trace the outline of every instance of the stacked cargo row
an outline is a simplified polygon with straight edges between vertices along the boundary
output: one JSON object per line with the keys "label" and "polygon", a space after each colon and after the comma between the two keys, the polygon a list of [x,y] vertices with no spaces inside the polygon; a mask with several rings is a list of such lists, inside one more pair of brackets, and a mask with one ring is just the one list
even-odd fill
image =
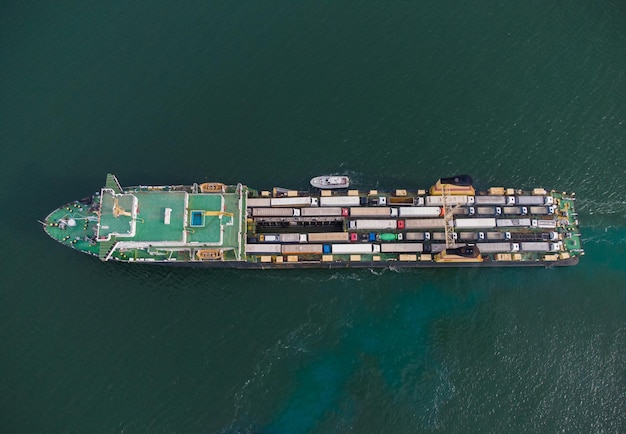
{"label": "stacked cargo row", "polygon": [[[366,254],[389,253],[406,253],[439,252],[446,248],[445,243],[435,243],[429,244],[404,242],[406,243],[387,243],[381,244],[365,243],[343,244],[247,244],[246,249],[246,255],[310,255],[333,254]],[[495,243],[475,243],[481,253],[534,252],[556,252],[561,251],[561,242],[538,242],[504,243],[493,242]]]}
{"label": "stacked cargo row", "polygon": [[[384,230],[407,229],[443,229],[445,226],[445,219],[441,218],[424,218],[420,219],[362,219],[350,220],[347,227],[352,230]],[[552,229],[556,227],[556,220],[547,220],[523,218],[514,219],[506,218],[456,218],[454,221],[454,227],[460,229],[478,229],[501,228],[529,228]]]}
{"label": "stacked cargo row", "polygon": [[487,195],[467,196],[463,195],[453,196],[419,196],[415,197],[407,196],[399,197],[389,196],[365,197],[357,195],[338,196],[325,196],[317,197],[311,196],[248,198],[247,203],[248,207],[311,207],[337,207],[380,206],[395,205],[400,207],[421,206],[427,206],[440,207],[445,205],[454,206],[478,206],[482,205],[507,206],[531,206],[554,205],[554,198],[550,195],[545,194],[541,195]]}
{"label": "stacked cargo row", "polygon": [[[431,206],[395,208],[387,207],[349,207],[345,208],[339,207],[253,207],[249,206],[252,217],[307,217],[328,216],[361,217],[388,217],[419,218],[443,217],[444,211],[442,207],[435,207]],[[453,210],[454,215],[485,216],[517,215],[521,216],[528,215],[546,216],[555,214],[556,210],[555,206],[532,206],[490,207],[481,206],[477,207],[458,208]]]}

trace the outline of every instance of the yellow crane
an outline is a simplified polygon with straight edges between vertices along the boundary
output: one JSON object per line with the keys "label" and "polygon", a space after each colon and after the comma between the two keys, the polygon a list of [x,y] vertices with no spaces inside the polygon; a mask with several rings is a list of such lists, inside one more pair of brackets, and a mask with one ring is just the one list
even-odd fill
{"label": "yellow crane", "polygon": [[123,216],[132,217],[132,214],[123,208],[119,206],[119,202],[118,198],[115,198],[114,201],[113,210],[113,214],[115,218],[117,218],[121,215]]}
{"label": "yellow crane", "polygon": [[460,203],[455,205],[449,203],[449,184],[442,184],[442,196],[444,215],[444,226],[446,242],[446,248],[452,248],[456,245],[455,241],[454,218],[453,220],[454,211],[460,207]]}
{"label": "yellow crane", "polygon": [[227,216],[233,218],[234,216],[234,214],[229,212],[221,211],[205,211],[204,214],[206,216]]}

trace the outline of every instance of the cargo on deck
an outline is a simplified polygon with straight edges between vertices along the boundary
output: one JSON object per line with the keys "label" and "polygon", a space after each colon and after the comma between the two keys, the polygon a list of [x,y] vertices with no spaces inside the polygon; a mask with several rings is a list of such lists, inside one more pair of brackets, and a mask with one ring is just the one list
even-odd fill
{"label": "cargo on deck", "polygon": [[521,248],[521,250],[527,252],[546,252],[550,251],[550,243],[548,242],[522,242],[521,244],[520,242]]}
{"label": "cargo on deck", "polygon": [[293,216],[294,212],[293,208],[252,208],[252,215],[255,217],[286,217]]}
{"label": "cargo on deck", "polygon": [[506,198],[503,196],[475,196],[474,201],[475,205],[504,205],[506,202]]}
{"label": "cargo on deck", "polygon": [[438,217],[442,215],[442,208],[437,206],[438,207],[431,207],[426,206],[422,207],[405,207],[399,209],[399,217]]}
{"label": "cargo on deck", "polygon": [[369,243],[365,244],[332,244],[331,248],[332,254],[365,254],[372,253],[379,249],[379,247]]}
{"label": "cargo on deck", "polygon": [[474,188],[471,177],[463,175],[440,179],[429,188],[407,188],[403,186],[390,191],[371,189],[347,190],[347,177],[342,175],[318,177],[319,186],[311,192],[276,187],[258,191],[241,184],[231,185],[215,182],[178,185],[122,187],[115,176],[108,174],[103,188],[89,197],[68,203],[53,211],[41,222],[47,234],[63,245],[106,261],[133,262],[179,266],[249,268],[442,267],[527,266],[558,266],[575,264],[583,254],[574,194],[540,188],[526,189],[496,187],[480,190]]}
{"label": "cargo on deck", "polygon": [[311,206],[312,200],[311,202],[311,197],[283,197],[279,198],[274,198],[270,199],[271,207],[300,207]]}
{"label": "cargo on deck", "polygon": [[357,206],[360,204],[360,200],[359,196],[321,196],[320,199],[320,206],[335,206],[344,207]]}
{"label": "cargo on deck", "polygon": [[374,216],[387,217],[391,215],[391,208],[387,207],[350,207],[350,217],[365,217]]}
{"label": "cargo on deck", "polygon": [[506,252],[514,251],[512,249],[511,243],[499,242],[494,242],[492,243],[477,243],[476,245],[482,253]]}
{"label": "cargo on deck", "polygon": [[331,242],[336,241],[343,242],[347,242],[349,238],[349,234],[346,232],[332,232],[328,233],[308,233],[308,242]]}
{"label": "cargo on deck", "polygon": [[327,216],[342,216],[342,209],[339,207],[307,207],[301,209],[301,215],[304,217]]}
{"label": "cargo on deck", "polygon": [[385,253],[385,252],[389,253],[412,252],[423,252],[423,243],[385,243],[381,245],[381,252]]}
{"label": "cargo on deck", "polygon": [[496,227],[496,218],[457,218],[455,221],[455,226],[460,229],[467,228],[492,228]]}
{"label": "cargo on deck", "polygon": [[380,230],[397,229],[397,221],[394,219],[380,219],[376,220],[372,219],[358,219],[350,222],[350,227],[356,230]]}
{"label": "cargo on deck", "polygon": [[517,196],[516,199],[516,204],[519,205],[542,205],[546,202],[544,196]]}
{"label": "cargo on deck", "polygon": [[445,220],[442,218],[433,218],[415,219],[411,218],[405,220],[405,229],[431,229],[444,228],[445,224]]}
{"label": "cargo on deck", "polygon": [[500,227],[530,227],[531,225],[531,219],[521,218],[519,219],[498,219],[497,222],[497,226]]}

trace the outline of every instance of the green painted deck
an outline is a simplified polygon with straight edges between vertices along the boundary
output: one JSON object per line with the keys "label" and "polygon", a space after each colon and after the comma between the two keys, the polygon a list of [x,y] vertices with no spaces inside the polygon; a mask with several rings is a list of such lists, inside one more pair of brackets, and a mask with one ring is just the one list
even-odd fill
{"label": "green painted deck", "polygon": [[[245,216],[245,194],[240,194],[237,188],[233,187],[226,193],[193,193],[191,188],[181,189],[174,189],[170,187],[136,187],[128,189],[121,195],[108,186],[101,190],[101,203],[99,217],[98,234],[101,244],[98,254],[104,261],[110,256],[115,259],[128,260],[167,260],[173,257],[181,259],[191,260],[199,249],[218,249],[223,251],[224,259],[235,260],[240,258],[245,237],[240,231],[243,227]],[[108,184],[114,185],[114,180],[109,179]],[[112,241],[104,241],[109,237]]]}
{"label": "green painted deck", "polygon": [[[238,246],[238,227],[235,223],[241,218],[238,205],[239,197],[234,193],[210,194],[192,194],[181,191],[135,191],[122,194],[117,194],[105,188],[102,193],[102,202],[99,234],[101,239],[110,236],[117,236],[119,241],[151,242],[160,243],[168,242],[174,244],[200,244],[221,245],[234,248]],[[202,213],[204,224],[200,226],[192,226],[191,221],[192,212]],[[166,210],[169,210],[169,222],[166,222]],[[136,202],[136,214],[133,210]]]}
{"label": "green painted deck", "polygon": [[[188,242],[193,243],[220,243],[222,237],[221,236],[222,225],[233,220],[229,217],[227,218],[222,215],[204,215],[204,226],[200,227],[191,227],[191,221],[188,222]],[[193,194],[189,196],[189,220],[191,217],[191,211],[202,211],[212,213],[219,213],[223,211],[222,204],[226,202],[224,196],[228,197],[234,195],[230,194]]]}
{"label": "green painted deck", "polygon": [[[133,193],[138,199],[138,210],[136,230],[136,235],[132,241],[156,241],[183,242],[183,234],[185,226],[184,216],[185,214],[185,200],[188,193],[182,192],[167,191],[169,192],[137,192]],[[165,213],[167,208],[171,209],[170,223],[165,225]]]}
{"label": "green painted deck", "polygon": [[116,194],[109,190],[103,190],[101,206],[100,232],[99,234],[101,239],[113,235],[118,235],[123,237],[132,236],[133,232],[132,224],[133,220],[132,215],[115,215],[115,208],[121,210],[125,213],[131,214],[134,207],[135,197],[130,194]]}

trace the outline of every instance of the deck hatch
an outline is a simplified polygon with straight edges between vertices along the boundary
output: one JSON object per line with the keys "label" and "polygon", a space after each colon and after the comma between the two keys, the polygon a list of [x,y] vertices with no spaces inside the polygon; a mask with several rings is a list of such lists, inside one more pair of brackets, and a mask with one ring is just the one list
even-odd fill
{"label": "deck hatch", "polygon": [[204,211],[195,210],[190,212],[190,226],[193,227],[204,227],[205,225],[205,220]]}

